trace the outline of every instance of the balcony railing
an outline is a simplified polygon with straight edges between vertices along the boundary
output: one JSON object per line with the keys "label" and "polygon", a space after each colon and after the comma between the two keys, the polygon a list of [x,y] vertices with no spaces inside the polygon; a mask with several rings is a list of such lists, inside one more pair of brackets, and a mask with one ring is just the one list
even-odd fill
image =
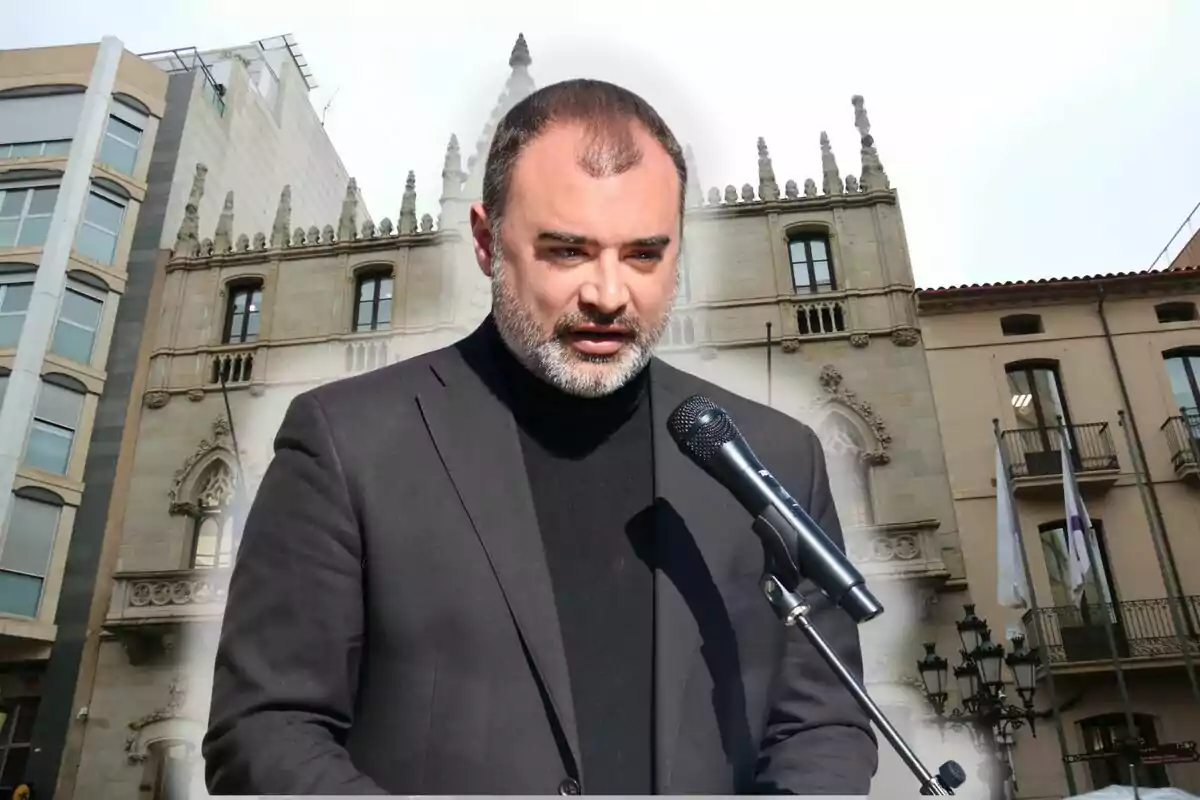
{"label": "balcony railing", "polygon": [[1071,457],[1073,471],[1077,474],[1114,471],[1120,467],[1108,422],[1101,422],[1052,427],[1007,430],[1001,433],[1012,479],[1062,476],[1060,432],[1065,430],[1072,446]]}
{"label": "balcony railing", "polygon": [[389,364],[389,342],[387,338],[364,338],[348,341],[344,344],[345,352],[345,373],[357,373],[369,371]]}
{"label": "balcony railing", "polygon": [[225,383],[229,384],[248,383],[253,375],[255,351],[254,346],[243,349],[219,352],[211,355],[210,373],[208,377],[211,384]]}
{"label": "balcony railing", "polygon": [[796,302],[796,314],[798,336],[817,336],[842,333],[848,329],[845,303],[841,300],[832,299],[827,300]]}
{"label": "balcony railing", "polygon": [[194,569],[149,573],[127,573],[114,576],[114,588],[106,621],[107,627],[143,626],[156,623],[168,624],[219,617],[223,611],[229,576],[229,569]]}
{"label": "balcony railing", "polygon": [[[1183,649],[1173,623],[1170,601],[1164,598],[1113,603],[1050,607],[1038,609],[1039,620],[1034,621],[1032,610],[1024,615],[1024,622],[1032,643],[1040,643],[1044,660],[1052,664],[1062,664],[1111,660],[1112,654],[1104,621],[1106,614],[1112,624],[1119,658],[1126,659],[1182,658]],[[1183,619],[1184,642],[1192,654],[1200,656],[1200,596],[1186,596],[1178,599]]]}
{"label": "balcony railing", "polygon": [[1192,408],[1182,408],[1180,415],[1171,417],[1162,425],[1161,429],[1166,437],[1173,466],[1178,476],[1193,475],[1200,471],[1200,409]]}

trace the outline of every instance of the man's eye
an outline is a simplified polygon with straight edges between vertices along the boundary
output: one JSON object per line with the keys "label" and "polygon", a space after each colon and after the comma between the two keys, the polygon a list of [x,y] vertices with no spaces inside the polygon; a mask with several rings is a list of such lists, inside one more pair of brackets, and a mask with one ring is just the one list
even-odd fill
{"label": "man's eye", "polygon": [[639,261],[643,263],[653,263],[661,260],[661,253],[648,251],[646,252],[635,252],[630,254],[629,258],[635,261]]}
{"label": "man's eye", "polygon": [[561,260],[572,260],[580,258],[584,255],[583,251],[576,248],[554,248],[551,252],[554,258]]}

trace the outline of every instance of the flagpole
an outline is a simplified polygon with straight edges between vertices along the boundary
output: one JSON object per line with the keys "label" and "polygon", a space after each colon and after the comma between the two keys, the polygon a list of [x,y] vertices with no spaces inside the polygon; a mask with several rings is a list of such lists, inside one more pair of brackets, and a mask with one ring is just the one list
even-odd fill
{"label": "flagpole", "polygon": [[1167,595],[1168,606],[1176,639],[1182,654],[1194,697],[1200,702],[1200,684],[1197,680],[1190,644],[1187,639],[1181,606],[1181,590],[1170,577],[1160,531],[1154,522],[1146,490],[1145,482],[1146,478],[1136,454],[1128,427],[1126,426],[1124,410],[1118,410],[1118,420],[1128,447],[1140,498],[1143,506]]}
{"label": "flagpole", "polygon": [[[1045,665],[1052,715],[1062,756],[1062,762],[1068,789],[1068,794],[1072,796],[1078,794],[1071,763],[1065,759],[1070,752],[1057,695],[1056,684],[1053,672],[1044,643],[1046,639],[1044,635],[1040,611],[1036,598],[1036,592],[1019,518],[1014,503],[1013,523],[1018,539],[1017,546],[1028,591],[1028,600],[1037,638],[1036,646],[1047,658]],[[1010,471],[1001,438],[999,420],[994,418],[993,423],[995,441],[1001,455],[1005,485],[996,487],[998,492],[1008,492],[1008,497],[1012,496],[1009,480]]]}
{"label": "flagpole", "polygon": [[[1138,739],[1131,702],[1119,653],[1112,618],[1117,608],[1115,599],[1110,596],[1106,584],[1107,572],[1101,559],[1094,538],[1094,528],[1088,513],[1087,524],[1082,532],[1092,572],[1101,595],[1099,606],[1110,651],[1111,659],[1117,679],[1119,693],[1128,730],[1128,739],[1132,742]],[[1057,416],[1058,432],[1064,459],[1064,467],[1071,470],[1071,485],[1080,511],[1086,513],[1081,494],[1074,476],[1072,452],[1062,416]],[[1140,751],[1131,747],[1129,767],[1135,800],[1139,797],[1135,767],[1140,761]],[[1066,534],[1069,554],[1072,522],[1069,518],[1066,522]],[[1062,476],[1065,490],[1068,476],[1065,472]]]}
{"label": "flagpole", "polygon": [[773,348],[772,337],[772,322],[768,321],[766,324],[766,357],[767,379],[767,403],[768,407],[772,407],[772,352]]}

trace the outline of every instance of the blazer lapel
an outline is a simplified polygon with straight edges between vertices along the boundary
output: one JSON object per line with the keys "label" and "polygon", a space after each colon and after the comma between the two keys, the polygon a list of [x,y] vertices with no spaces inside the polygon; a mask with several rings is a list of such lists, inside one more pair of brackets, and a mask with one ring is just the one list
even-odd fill
{"label": "blazer lapel", "polygon": [[[566,660],[551,581],[520,446],[516,424],[509,410],[464,360],[460,348],[450,348],[435,370],[446,388],[418,396],[420,408],[436,448],[485,549],[536,672],[543,685],[574,760],[577,776],[582,765]],[[458,346],[470,348],[480,339],[477,333]]]}
{"label": "blazer lapel", "polygon": [[[726,613],[725,601],[717,582],[734,558],[743,533],[750,535],[749,520],[745,520],[746,532],[736,529],[740,518],[731,512],[725,491],[680,451],[668,432],[665,420],[691,392],[684,374],[655,359],[651,366],[651,384],[657,512],[655,598],[655,759],[657,791],[669,792],[674,754],[680,737],[687,683],[694,670],[705,667],[714,673],[726,673],[736,668],[736,641]],[[736,713],[736,709],[716,708],[717,713]]]}

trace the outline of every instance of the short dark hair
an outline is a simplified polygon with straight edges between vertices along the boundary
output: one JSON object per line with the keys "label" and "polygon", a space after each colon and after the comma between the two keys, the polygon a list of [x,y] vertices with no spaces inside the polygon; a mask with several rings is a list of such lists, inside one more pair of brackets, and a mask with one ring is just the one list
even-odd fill
{"label": "short dark hair", "polygon": [[687,167],[682,148],[669,127],[653,107],[637,94],[611,83],[589,79],[572,79],[541,88],[515,104],[499,122],[490,147],[483,176],[482,202],[493,226],[503,217],[512,172],[518,158],[530,142],[553,123],[577,123],[583,125],[590,141],[579,162],[580,166],[595,177],[620,174],[641,163],[642,154],[631,134],[631,123],[639,124],[661,145],[673,161],[680,183],[680,208],[682,214],[687,184]]}

